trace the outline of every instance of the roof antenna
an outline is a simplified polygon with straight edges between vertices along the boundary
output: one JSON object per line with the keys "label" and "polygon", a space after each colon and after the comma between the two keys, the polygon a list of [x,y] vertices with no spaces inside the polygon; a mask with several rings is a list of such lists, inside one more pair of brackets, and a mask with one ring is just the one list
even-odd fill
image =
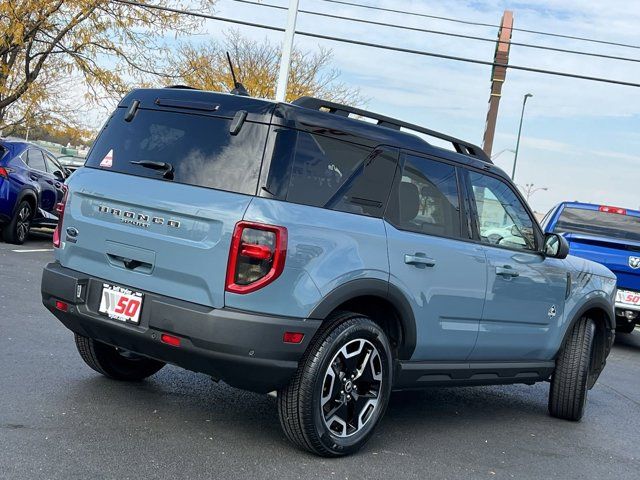
{"label": "roof antenna", "polygon": [[229,52],[226,52],[227,59],[229,64],[232,77],[234,86],[233,90],[229,93],[236,95],[245,96],[250,96],[246,89],[241,83],[236,80],[236,78],[231,58]]}

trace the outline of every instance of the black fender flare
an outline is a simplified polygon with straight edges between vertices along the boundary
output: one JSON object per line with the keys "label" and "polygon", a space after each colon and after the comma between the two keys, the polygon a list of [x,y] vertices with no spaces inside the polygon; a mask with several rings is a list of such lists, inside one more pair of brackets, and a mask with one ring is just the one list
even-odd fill
{"label": "black fender flare", "polygon": [[595,308],[602,310],[606,315],[606,328],[609,330],[615,330],[615,315],[610,311],[612,307],[605,299],[598,297],[597,298],[593,298],[584,303],[567,325],[568,325],[563,337],[562,345],[564,345],[573,327],[577,321],[579,321],[586,312]]}
{"label": "black fender flare", "polygon": [[20,202],[29,197],[33,199],[34,206],[34,210],[33,215],[35,216],[38,212],[38,204],[39,206],[38,196],[37,192],[31,188],[26,188],[19,192],[12,213],[12,219],[16,213]]}
{"label": "black fender flare", "polygon": [[390,302],[398,313],[403,335],[402,343],[398,351],[399,359],[404,360],[410,359],[416,347],[417,335],[416,322],[410,302],[399,288],[389,282],[378,279],[355,279],[347,282],[337,287],[324,297],[322,301],[310,313],[309,318],[323,320],[342,304],[357,297],[372,296],[381,298]]}

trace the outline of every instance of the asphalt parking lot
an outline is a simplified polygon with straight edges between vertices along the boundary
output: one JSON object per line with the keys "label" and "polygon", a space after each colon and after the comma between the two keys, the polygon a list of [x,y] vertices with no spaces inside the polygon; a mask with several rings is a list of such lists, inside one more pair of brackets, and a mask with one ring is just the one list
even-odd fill
{"label": "asphalt parking lot", "polygon": [[57,479],[272,478],[417,479],[510,478],[525,479],[558,478],[637,479],[640,475],[640,332],[619,336],[604,373],[590,395],[587,413],[582,423],[570,423],[547,416],[548,385],[439,389],[393,394],[387,414],[371,442],[356,456],[334,460],[321,459],[292,448],[281,433],[274,399],[214,383],[208,377],[169,366],[142,384],[123,384],[103,378],[84,365],[76,351],[71,334],[41,306],[39,289],[42,266],[51,259],[50,240],[40,236],[21,247],[0,243],[0,479]]}

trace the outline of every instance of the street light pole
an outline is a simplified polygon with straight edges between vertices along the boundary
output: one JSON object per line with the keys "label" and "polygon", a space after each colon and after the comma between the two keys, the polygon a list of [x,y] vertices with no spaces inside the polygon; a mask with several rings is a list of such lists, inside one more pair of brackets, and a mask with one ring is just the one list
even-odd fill
{"label": "street light pole", "polygon": [[512,174],[512,182],[515,178],[515,174],[518,154],[521,134],[522,129],[523,119],[525,108],[526,103],[528,98],[533,96],[530,92],[524,95],[521,115],[518,132],[517,141],[514,157],[513,167]]}
{"label": "street light pole", "polygon": [[299,0],[290,0],[289,3],[287,25],[283,42],[283,47],[281,57],[279,73],[276,90],[276,101],[281,102],[285,102],[287,88],[294,37],[295,32],[298,9]]}
{"label": "street light pole", "polygon": [[497,158],[504,153],[507,152],[515,153],[515,150],[513,149],[506,148],[495,154],[491,155],[491,160],[493,160]]}
{"label": "street light pole", "polygon": [[531,196],[538,191],[547,191],[549,187],[540,187],[534,188],[534,184],[533,183],[529,183],[524,186],[523,190],[525,194],[527,202],[528,203]]}

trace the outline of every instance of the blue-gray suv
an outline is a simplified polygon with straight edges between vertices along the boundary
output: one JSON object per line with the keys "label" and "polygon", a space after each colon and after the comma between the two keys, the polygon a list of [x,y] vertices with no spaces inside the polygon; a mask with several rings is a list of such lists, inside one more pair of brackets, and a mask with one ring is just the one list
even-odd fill
{"label": "blue-gray suv", "polygon": [[550,382],[549,413],[556,417],[578,421],[583,415],[587,394],[603,369],[614,338],[616,277],[602,265],[568,255],[567,241],[555,234],[544,234],[513,182],[476,146],[441,133],[348,106],[305,97],[290,104],[183,88],[137,89],[123,99],[100,133],[83,167],[70,178],[54,240],[56,260],[45,267],[42,282],[43,303],[74,335],[79,354],[92,369],[115,380],[140,381],[169,363],[209,375],[236,387],[276,395],[281,425],[290,442],[324,457],[353,453],[369,439],[385,411],[392,390],[437,386]]}

